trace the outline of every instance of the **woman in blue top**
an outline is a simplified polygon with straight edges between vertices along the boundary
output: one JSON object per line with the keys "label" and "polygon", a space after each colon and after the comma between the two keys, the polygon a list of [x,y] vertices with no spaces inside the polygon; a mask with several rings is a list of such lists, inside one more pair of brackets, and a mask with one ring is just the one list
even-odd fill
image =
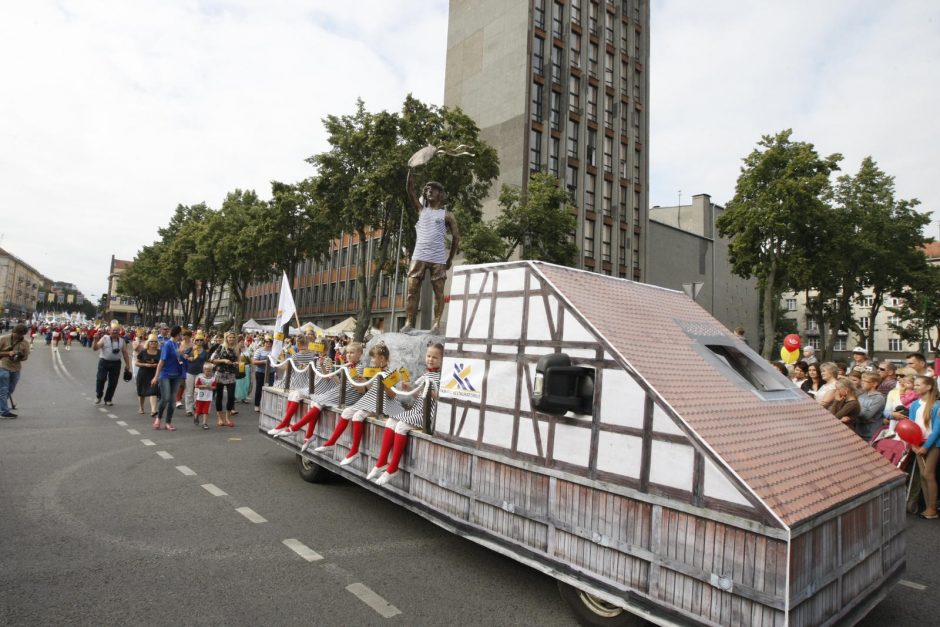
{"label": "woman in blue top", "polygon": [[170,341],[166,341],[161,349],[160,359],[151,385],[159,384],[160,394],[160,402],[158,408],[158,414],[153,423],[153,429],[160,429],[162,418],[166,417],[166,430],[175,432],[176,428],[171,424],[174,410],[176,394],[181,383],[185,380],[186,372],[182,359],[178,351],[181,327],[177,325],[170,330]]}
{"label": "woman in blue top", "polygon": [[936,476],[940,446],[940,403],[938,403],[937,380],[929,376],[916,376],[914,390],[919,396],[911,405],[909,411],[910,418],[916,422],[927,435],[923,445],[911,447],[918,456],[918,463],[921,474],[921,480],[926,506],[920,517],[928,519],[938,519],[937,505],[938,487]]}

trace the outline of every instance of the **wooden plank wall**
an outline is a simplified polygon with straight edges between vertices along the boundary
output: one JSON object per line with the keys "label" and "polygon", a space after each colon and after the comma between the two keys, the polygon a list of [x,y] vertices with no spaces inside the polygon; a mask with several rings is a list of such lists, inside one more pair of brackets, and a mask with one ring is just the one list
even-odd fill
{"label": "wooden plank wall", "polygon": [[813,525],[801,534],[797,529],[791,544],[791,626],[818,625],[839,620],[881,585],[896,575],[904,560],[905,489],[903,483],[883,488],[866,499],[850,506]]}

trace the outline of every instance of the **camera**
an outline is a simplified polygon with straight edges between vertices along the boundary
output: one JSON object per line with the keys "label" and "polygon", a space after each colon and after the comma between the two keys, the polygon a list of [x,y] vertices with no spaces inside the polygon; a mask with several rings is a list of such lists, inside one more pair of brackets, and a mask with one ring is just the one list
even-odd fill
{"label": "camera", "polygon": [[22,360],[24,356],[23,352],[19,351],[15,351],[17,352],[13,352],[10,356],[11,361],[16,362],[20,361]]}

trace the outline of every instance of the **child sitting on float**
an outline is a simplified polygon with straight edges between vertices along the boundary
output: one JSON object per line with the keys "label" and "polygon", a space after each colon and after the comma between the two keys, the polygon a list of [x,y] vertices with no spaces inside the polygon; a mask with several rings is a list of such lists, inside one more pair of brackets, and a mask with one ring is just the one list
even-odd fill
{"label": "child sitting on float", "polygon": [[[300,452],[305,451],[313,440],[313,435],[318,419],[324,409],[338,405],[340,396],[341,384],[336,377],[324,377],[317,382],[314,396],[310,398],[310,408],[298,423],[291,425],[290,420],[296,412],[301,398],[307,396],[306,390],[293,390],[289,395],[285,416],[277,426],[268,431],[269,435],[279,437],[295,433],[306,425],[307,429]],[[345,352],[347,364],[343,367],[355,371],[362,354],[362,345],[356,341],[348,345]],[[331,374],[333,365],[332,360],[324,354],[319,361],[319,372],[324,375]],[[355,403],[362,395],[351,387],[346,388],[346,404]],[[353,379],[361,380],[358,372]],[[341,370],[339,376],[345,376]],[[310,376],[317,376],[312,371]]]}
{"label": "child sitting on float", "polygon": [[[426,373],[415,382],[415,387],[419,389],[423,386],[422,394],[416,399],[411,409],[389,417],[386,422],[379,454],[375,466],[367,476],[368,480],[376,479],[377,485],[383,485],[390,481],[398,471],[399,464],[406,448],[409,432],[414,429],[424,427],[425,397],[431,397],[428,406],[431,420],[435,414],[441,373],[440,372],[444,348],[439,342],[427,346],[425,359]],[[387,460],[391,451],[391,461]]]}
{"label": "child sitting on float", "polygon": [[366,417],[375,416],[379,390],[383,390],[385,395],[383,407],[383,413],[396,414],[404,411],[404,407],[396,400],[397,392],[394,388],[384,385],[384,378],[390,371],[388,366],[390,355],[389,350],[384,343],[378,343],[370,349],[369,354],[373,368],[381,369],[380,379],[369,387],[353,385],[357,392],[364,394],[359,400],[352,404],[348,402],[339,419],[333,433],[324,445],[315,449],[318,453],[331,450],[350,422],[353,423],[352,446],[347,456],[339,463],[346,466],[356,460],[359,454],[359,449],[365,426],[364,422]]}

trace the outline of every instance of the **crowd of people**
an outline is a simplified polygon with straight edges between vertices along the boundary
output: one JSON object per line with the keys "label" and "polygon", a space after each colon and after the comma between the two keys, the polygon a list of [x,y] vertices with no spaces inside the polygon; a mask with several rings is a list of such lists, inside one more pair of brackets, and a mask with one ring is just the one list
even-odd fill
{"label": "crowd of people", "polygon": [[923,445],[911,447],[917,456],[926,508],[920,516],[930,519],[938,519],[937,500],[938,492],[937,469],[940,452],[940,406],[936,373],[937,363],[930,367],[925,356],[917,352],[907,354],[903,368],[888,359],[877,363],[869,358],[868,352],[863,346],[853,349],[850,363],[832,361],[820,363],[809,346],[804,351],[803,360],[797,361],[789,370],[780,362],[777,367],[806,393],[868,443],[886,432],[892,433],[899,420],[909,419],[919,426],[924,437]]}

